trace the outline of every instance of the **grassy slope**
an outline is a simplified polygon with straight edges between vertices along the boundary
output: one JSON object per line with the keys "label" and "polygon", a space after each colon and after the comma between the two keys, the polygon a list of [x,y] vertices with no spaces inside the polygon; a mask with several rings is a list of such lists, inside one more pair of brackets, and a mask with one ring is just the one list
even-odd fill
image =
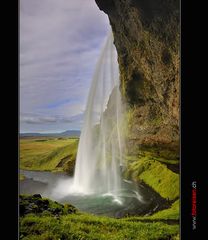
{"label": "grassy slope", "polygon": [[133,239],[142,240],[170,239],[171,235],[173,240],[178,233],[179,229],[179,225],[168,225],[164,223],[160,222],[149,223],[137,222],[132,221],[130,222],[123,219],[113,219],[105,217],[97,217],[92,215],[86,214],[70,214],[61,216],[57,218],[53,216],[41,216],[30,214],[22,218],[20,222],[20,239],[27,240],[44,240],[48,239],[53,240],[63,239],[74,240],[79,239],[88,240],[100,240],[104,239],[115,240],[127,239],[128,240]]}
{"label": "grassy slope", "polygon": [[157,158],[152,158],[148,156],[143,156],[138,158],[132,157],[128,157],[127,159],[128,163],[127,170],[124,177],[129,178],[137,181],[141,180],[151,187],[163,197],[169,200],[174,200],[178,198],[179,196],[179,174],[175,173],[167,168],[166,164],[158,160],[155,159]]}
{"label": "grassy slope", "polygon": [[171,219],[175,220],[179,219],[179,200],[177,200],[172,204],[171,208],[160,211],[156,213],[149,217],[151,219]]}
{"label": "grassy slope", "polygon": [[138,217],[129,217],[125,219],[129,221],[142,220],[160,220],[179,220],[179,200],[176,200],[171,206],[170,208],[157,212],[154,214],[150,216]]}
{"label": "grassy slope", "polygon": [[20,168],[27,170],[47,170],[51,171],[54,170],[58,171],[67,170],[67,165],[70,161],[73,162],[75,161],[78,143],[78,139],[64,138],[59,139],[55,138],[29,138],[25,139],[20,139]]}
{"label": "grassy slope", "polygon": [[[91,240],[95,239],[99,240],[106,239],[113,240],[128,239],[126,240],[135,239],[139,240],[164,239],[174,239],[178,235],[179,229],[178,224],[173,225],[169,225],[160,221],[155,221],[149,223],[138,221],[137,217],[118,219],[107,217],[95,216],[91,214],[82,213],[80,212],[70,204],[63,205],[48,199],[35,195],[20,195],[20,239],[27,240],[48,240],[69,239],[77,240],[75,239]],[[160,220],[164,217],[160,216]]]}

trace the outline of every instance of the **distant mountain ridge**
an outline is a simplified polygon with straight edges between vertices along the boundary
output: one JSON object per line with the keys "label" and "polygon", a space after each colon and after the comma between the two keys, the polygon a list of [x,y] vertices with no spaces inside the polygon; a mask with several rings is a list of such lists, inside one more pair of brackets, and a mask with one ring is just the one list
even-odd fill
{"label": "distant mountain ridge", "polygon": [[81,131],[79,130],[69,130],[59,133],[31,133],[33,132],[29,133],[20,133],[20,137],[29,137],[48,136],[63,137],[68,137],[66,136],[73,137],[80,137]]}

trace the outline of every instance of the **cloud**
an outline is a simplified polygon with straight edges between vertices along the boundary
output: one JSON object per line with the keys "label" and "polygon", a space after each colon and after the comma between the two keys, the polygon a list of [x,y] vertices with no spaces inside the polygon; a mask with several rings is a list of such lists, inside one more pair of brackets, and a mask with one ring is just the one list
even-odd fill
{"label": "cloud", "polygon": [[[109,25],[107,17],[104,13],[99,10],[94,0],[78,0],[74,1],[64,0],[20,0],[20,109],[21,113],[20,124],[20,131],[47,130],[59,129],[63,130],[77,128],[81,127],[86,100],[94,70],[103,43],[109,29]],[[79,116],[78,120],[77,118],[72,116]]]}
{"label": "cloud", "polygon": [[45,116],[34,114],[22,114],[20,118],[22,123],[33,124],[42,124],[59,123],[71,123],[75,121],[79,121],[80,122],[83,118],[83,113],[75,115],[74,115],[70,117],[62,116],[59,115],[55,116]]}

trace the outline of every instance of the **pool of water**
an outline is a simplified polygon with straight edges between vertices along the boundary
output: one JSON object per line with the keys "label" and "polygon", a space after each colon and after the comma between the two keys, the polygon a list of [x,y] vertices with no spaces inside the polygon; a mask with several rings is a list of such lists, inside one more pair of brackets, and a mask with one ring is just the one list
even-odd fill
{"label": "pool of water", "polygon": [[147,215],[166,207],[167,204],[165,200],[160,197],[160,196],[147,186],[142,183],[138,184],[128,181],[124,180],[121,189],[117,192],[93,194],[85,194],[77,193],[75,189],[72,188],[73,184],[73,178],[64,173],[56,173],[41,171],[32,171],[20,170],[20,174],[21,173],[25,175],[26,179],[20,182],[20,188],[19,190],[20,194],[33,194],[38,193],[45,197],[52,199],[61,203],[70,203],[76,207],[81,211],[92,213],[98,215],[102,215],[106,216],[117,217],[117,218],[131,215]]}

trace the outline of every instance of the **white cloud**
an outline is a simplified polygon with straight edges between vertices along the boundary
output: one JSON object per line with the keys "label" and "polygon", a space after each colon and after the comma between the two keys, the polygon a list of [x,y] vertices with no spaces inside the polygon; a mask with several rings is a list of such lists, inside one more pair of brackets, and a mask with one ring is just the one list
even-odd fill
{"label": "white cloud", "polygon": [[[81,119],[75,123],[76,118],[69,120],[72,116],[82,116],[94,68],[99,55],[102,44],[109,28],[107,16],[99,10],[94,0],[78,0],[74,1],[66,0],[20,0],[20,109],[22,114],[21,121],[21,131],[46,130],[63,130],[73,128],[80,128]],[[28,118],[28,113],[32,114],[33,117]]]}

